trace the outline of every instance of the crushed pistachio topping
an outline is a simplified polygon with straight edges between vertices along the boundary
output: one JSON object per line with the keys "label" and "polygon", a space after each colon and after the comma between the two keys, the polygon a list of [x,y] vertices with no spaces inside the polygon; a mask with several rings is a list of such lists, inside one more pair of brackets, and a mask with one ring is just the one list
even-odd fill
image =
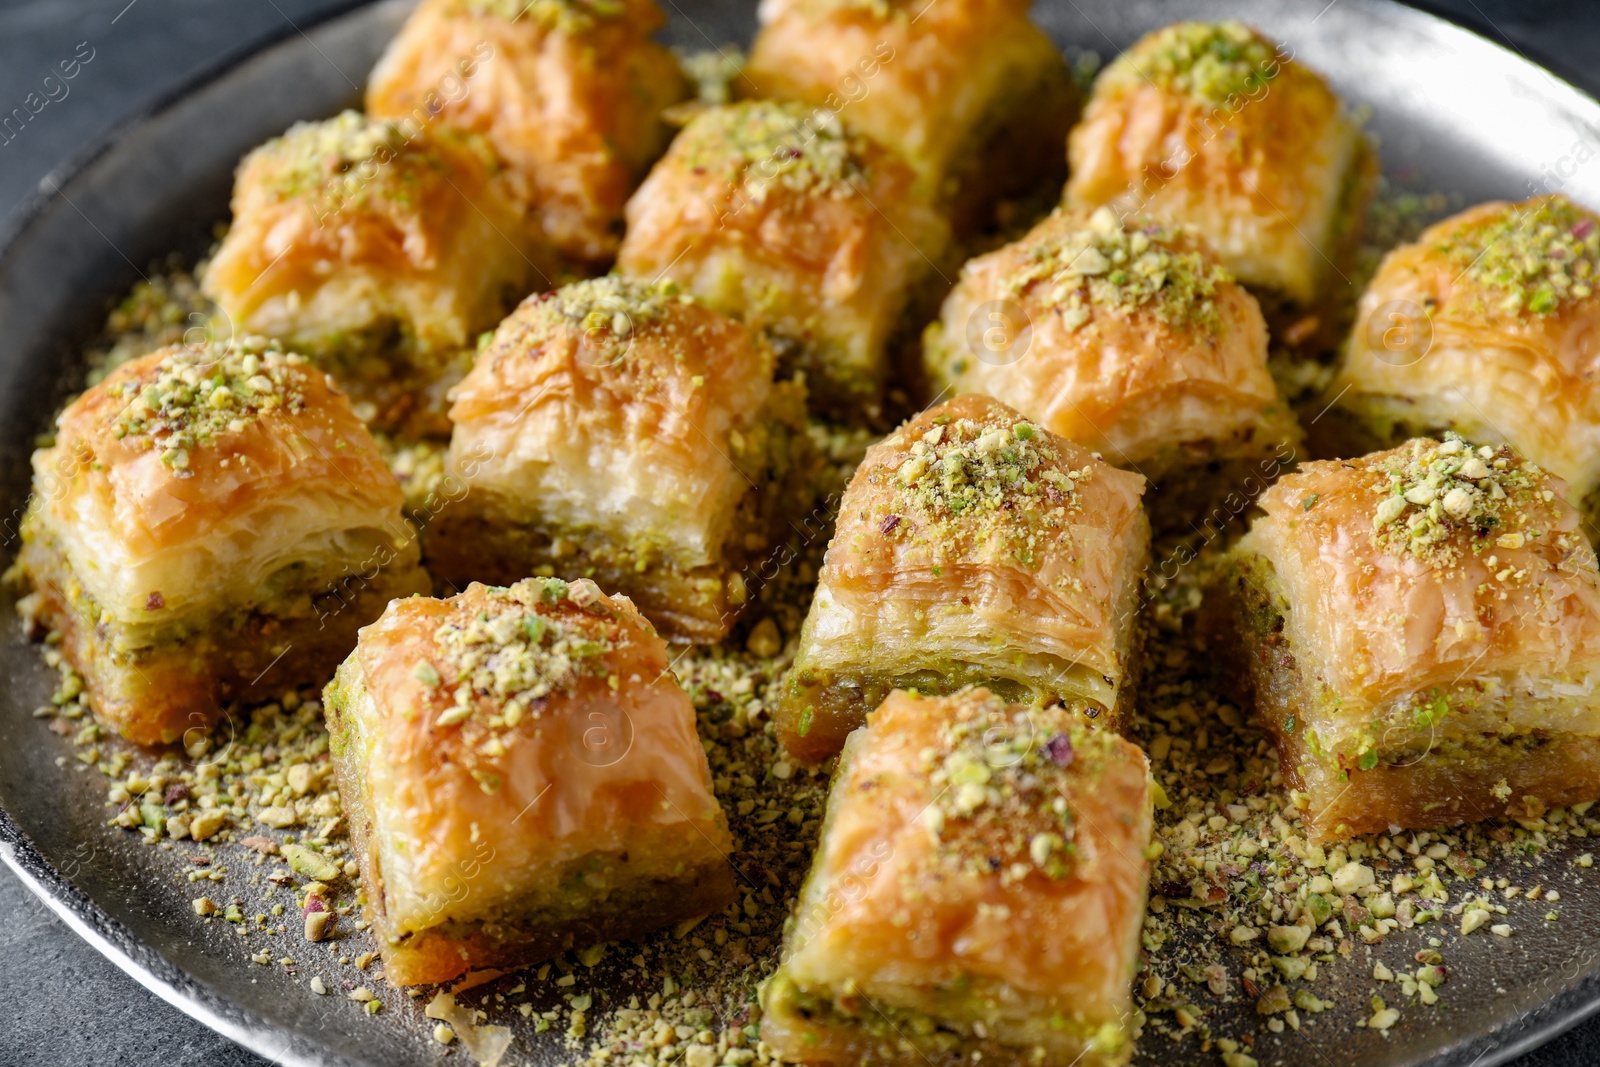
{"label": "crushed pistachio topping", "polygon": [[751,101],[704,111],[680,134],[673,150],[683,153],[682,162],[697,172],[704,170],[713,182],[726,184],[735,200],[761,204],[779,187],[796,193],[843,198],[854,196],[870,178],[863,156],[866,144],[860,137],[848,133],[836,114],[789,102]]}
{"label": "crushed pistachio topping", "polygon": [[913,544],[928,539],[936,545],[979,544],[998,535],[1019,562],[1036,566],[1040,548],[1065,534],[1069,514],[1078,507],[1077,489],[1095,474],[1092,464],[1075,470],[1061,470],[1060,453],[1048,433],[1019,415],[983,419],[935,417],[931,429],[924,422],[909,425],[887,440],[890,452],[865,475],[874,483],[886,480],[894,490],[889,512],[875,521],[880,535]]}
{"label": "crushed pistachio topping", "polygon": [[248,422],[276,409],[298,414],[303,405],[304,358],[284,352],[267,342],[257,340],[176,347],[154,367],[154,374],[114,381],[105,387],[108,396],[126,401],[113,424],[113,436],[161,450],[161,460],[179,477],[189,477],[192,452],[224,434],[241,432]]}
{"label": "crushed pistachio topping", "polygon": [[[1465,274],[1480,286],[1497,294],[1488,301],[1493,309],[1512,314],[1548,315],[1571,303],[1593,296],[1597,268],[1600,264],[1600,221],[1565,197],[1558,195],[1527,205],[1510,205],[1500,214],[1448,236],[1439,249],[1461,263]],[[1480,302],[1473,296],[1474,308]]]}
{"label": "crushed pistachio topping", "polygon": [[1172,325],[1192,324],[1211,332],[1219,328],[1217,307],[1213,299],[1217,287],[1233,280],[1230,274],[1198,249],[1180,250],[1173,245],[1175,234],[1152,224],[1129,228],[1109,206],[1097,209],[1084,224],[1067,230],[1051,229],[1040,239],[1025,242],[1026,262],[1003,280],[1003,287],[1014,296],[1026,292],[1056,309],[1069,329],[1076,330],[1090,322],[1096,309],[1127,316],[1143,310]]}
{"label": "crushed pistachio topping", "polygon": [[1182,22],[1163,28],[1113,62],[1107,73],[1126,79],[1147,81],[1215,106],[1224,105],[1232,95],[1253,95],[1278,75],[1281,64],[1276,47],[1243,23],[1231,20],[1217,23]]}
{"label": "crushed pistachio topping", "polygon": [[554,578],[529,578],[510,587],[486,589],[484,606],[466,616],[448,618],[434,633],[438,661],[420,660],[412,673],[427,686],[454,684],[454,704],[438,716],[438,726],[454,725],[472,717],[477,700],[488,697],[498,708],[493,725],[514,726],[525,717],[538,717],[550,693],[569,690],[580,677],[603,677],[606,671],[601,657],[617,648],[614,640],[556,616],[563,600],[590,614],[608,616],[612,613],[597,585],[586,578],[570,583]]}
{"label": "crushed pistachio topping", "polygon": [[997,875],[1003,884],[1011,884],[1037,872],[1056,880],[1070,875],[1076,855],[1075,828],[1070,783],[1083,777],[1086,753],[1103,754],[1108,739],[1081,728],[1056,729],[1046,721],[1054,716],[1023,704],[1009,705],[996,697],[971,694],[955,699],[951,720],[941,727],[937,744],[921,752],[928,799],[921,821],[938,846],[940,860],[981,876]]}
{"label": "crushed pistachio topping", "polygon": [[1433,562],[1445,562],[1454,557],[1452,534],[1463,530],[1477,542],[1473,550],[1488,549],[1508,537],[1516,542],[1501,547],[1520,547],[1529,531],[1515,530],[1506,533],[1513,515],[1547,495],[1542,493],[1543,471],[1518,456],[1507,446],[1474,448],[1458,434],[1448,431],[1442,443],[1416,439],[1399,455],[1387,458],[1375,468],[1388,475],[1388,485],[1376,488],[1382,497],[1375,506],[1372,520],[1374,541],[1389,551]]}
{"label": "crushed pistachio topping", "polygon": [[600,21],[617,20],[627,13],[627,4],[622,0],[457,0],[458,9],[471,14],[507,20],[528,22],[563,32],[574,33],[591,29]]}
{"label": "crushed pistachio topping", "polygon": [[583,343],[591,361],[608,363],[626,353],[636,333],[663,320],[674,305],[694,303],[694,298],[669,279],[652,284],[632,281],[615,274],[577,282],[529,298],[504,327],[516,333],[519,345],[536,344],[558,332],[575,327],[583,332]]}
{"label": "crushed pistachio topping", "polygon": [[326,121],[296,123],[286,133],[263,144],[250,157],[267,162],[271,190],[282,201],[314,194],[319,209],[336,210],[378,203],[405,208],[415,207],[419,173],[445,168],[436,148],[426,139],[411,140],[397,122],[370,118],[356,111],[346,111]]}

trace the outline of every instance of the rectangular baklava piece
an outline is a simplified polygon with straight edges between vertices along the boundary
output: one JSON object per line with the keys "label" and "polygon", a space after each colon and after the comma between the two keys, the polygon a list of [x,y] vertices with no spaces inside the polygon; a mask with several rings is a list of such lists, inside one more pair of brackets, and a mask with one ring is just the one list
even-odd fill
{"label": "rectangular baklava piece", "polygon": [[368,422],[449,433],[443,417],[443,393],[460,374],[479,332],[490,329],[527,293],[548,287],[553,258],[525,217],[487,141],[438,124],[419,130],[349,111],[327,121],[303,123],[252,151],[239,166],[233,193],[231,227],[202,276],[202,290],[217,306],[216,335],[266,335],[313,357],[339,377]]}
{"label": "rectangular baklava piece", "polygon": [[1362,298],[1341,367],[1328,389],[1327,448],[1340,456],[1391,447],[1410,436],[1455,431],[1475,440],[1505,443],[1567,482],[1568,498],[1579,506],[1592,541],[1600,535],[1600,409],[1600,293],[1594,288],[1600,267],[1600,217],[1560,195],[1513,203],[1482,204],[1428,228],[1416,241],[1390,252]]}
{"label": "rectangular baklava piece", "polygon": [[944,252],[949,226],[917,191],[915,174],[897,154],[843,124],[836,114],[791,102],[754,101],[705,109],[686,126],[628,204],[626,235],[617,259],[620,272],[642,281],[674,280],[712,306],[771,336],[787,368],[804,372],[814,401],[830,413],[853,422],[876,412],[890,369],[889,348],[913,293]]}
{"label": "rectangular baklava piece", "polygon": [[762,24],[739,82],[752,96],[792,99],[841,114],[849,125],[898,152],[911,164],[924,188],[966,228],[987,221],[995,198],[1025,193],[1045,179],[1065,179],[1064,143],[1078,110],[1077,90],[1059,48],[1028,17],[1028,0],[896,0],[875,4],[842,4],[832,0],[765,0],[758,9]]}
{"label": "rectangular baklava piece", "polygon": [[1560,481],[1505,447],[1473,446],[1454,434],[1351,460],[1310,462],[1259,498],[1264,513],[1231,551],[1218,604],[1232,621],[1215,639],[1245,658],[1241,674],[1253,688],[1256,714],[1276,740],[1286,775],[1312,835],[1323,840],[1401,827],[1426,828],[1503,816],[1536,816],[1551,808],[1600,799],[1600,572]]}
{"label": "rectangular baklava piece", "polygon": [[1120,211],[1143,211],[1166,224],[1194,226],[1235,276],[1262,295],[1313,312],[1345,285],[1340,272],[1355,253],[1364,212],[1375,178],[1375,156],[1354,120],[1322,78],[1249,26],[1230,21],[1217,23],[1181,22],[1147,34],[1110,64],[1097,79],[1082,119],[1069,139],[1070,178],[1065,194],[1070,205],[1091,208],[1108,204]]}
{"label": "rectangular baklava piece", "polygon": [[1147,760],[1136,746],[1107,731],[1088,728],[1066,708],[1009,704],[981,687],[942,698],[894,692],[849,739],[832,786],[819,847],[787,935],[780,967],[762,989],[762,1038],[784,1061],[845,1066],[877,1064],[1111,1065],[1127,1063],[1133,1049],[1131,984],[1137,968],[1148,878],[1153,799]]}
{"label": "rectangular baklava piece", "polygon": [[747,574],[780,542],[788,517],[805,511],[805,485],[810,484],[803,386],[773,382],[773,351],[760,336],[666,282],[650,286],[609,275],[530,298],[501,325],[455,393],[448,468],[468,492],[443,510],[429,527],[430,558],[438,576],[459,586],[475,579],[503,584],[537,573],[587,576],[628,595],[663,632],[680,639],[712,642],[723,637],[747,601]]}
{"label": "rectangular baklava piece", "polygon": [[594,943],[639,936],[660,926],[718,910],[734,899],[730,836],[696,731],[694,707],[668,671],[665,644],[625,597],[606,597],[593,582],[533,578],[505,588],[476,584],[449,600],[419,597],[396,601],[362,636],[324,694],[339,791],[361,867],[366,907],[392,985],[444,982],[471,970],[522,965]]}
{"label": "rectangular baklava piece", "polygon": [[390,599],[428,590],[413,529],[402,519],[402,491],[347,401],[305,359],[264,345],[242,343],[167,348],[125,364],[69,405],[59,418],[53,445],[33,454],[34,487],[16,570],[29,592],[19,605],[36,630],[57,633],[64,659],[82,675],[92,709],[130,740],[162,744],[208,728],[228,701],[261,698],[324,679],[354,645],[357,629],[376,618]]}
{"label": "rectangular baklava piece", "polygon": [[1301,429],[1268,370],[1268,332],[1256,301],[1191,233],[1101,209],[1056,211],[1018,241],[967,262],[936,323],[925,333],[924,352],[934,387],[994,396],[1063,437],[1097,450],[1118,466],[1138,471],[1159,485],[1149,503],[1157,527],[1189,520],[1209,502],[1293,455]]}
{"label": "rectangular baklava piece", "polygon": [[813,762],[837,754],[848,733],[894,688],[945,694],[968,684],[985,684],[1008,700],[1061,701],[1102,724],[1119,722],[1131,699],[1139,590],[1149,551],[1149,527],[1141,502],[1143,476],[1122,470],[988,397],[964,395],[919,415],[868,451],[840,502],[837,525],[774,717],[779,738],[790,753]]}
{"label": "rectangular baklava piece", "polygon": [[372,72],[365,99],[368,115],[395,121],[409,131],[443,124],[485,135],[502,161],[533,221],[560,253],[578,262],[604,262],[616,253],[625,201],[669,141],[662,111],[688,94],[688,85],[669,49],[650,38],[667,20],[654,0],[426,0],[413,11]]}

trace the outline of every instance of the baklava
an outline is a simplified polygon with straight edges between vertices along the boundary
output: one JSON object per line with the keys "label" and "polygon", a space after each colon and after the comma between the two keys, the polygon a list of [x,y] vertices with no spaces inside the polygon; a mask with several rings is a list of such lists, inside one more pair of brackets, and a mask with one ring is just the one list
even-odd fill
{"label": "baklava", "polygon": [[419,597],[396,601],[362,638],[324,693],[339,790],[361,868],[366,906],[391,985],[445,982],[470,970],[518,966],[601,941],[639,936],[659,926],[718,910],[734,899],[730,836],[697,735],[693,705],[669,673],[665,645],[625,597],[608,597],[592,582],[533,578],[507,588],[475,584],[449,601]]}
{"label": "baklava", "polygon": [[937,322],[924,335],[925,354],[934,386],[989,395],[1009,404],[1057,434],[1103,453],[1111,462],[1167,484],[1156,497],[1197,501],[1200,488],[1233,487],[1263,461],[1290,456],[1301,436],[1298,424],[1267,369],[1268,335],[1258,305],[1192,234],[1139,219],[1126,220],[1103,207],[1091,211],[1056,211],[1020,240],[967,263]]}
{"label": "baklava", "polygon": [[1375,157],[1355,122],[1323,79],[1258,32],[1236,21],[1213,23],[1183,22],[1149,33],[1111,63],[1097,79],[1082,120],[1069,139],[1070,178],[1065,194],[1070,205],[1146,213],[1170,225],[1193,225],[1234,275],[1261,294],[1311,310],[1342,288],[1375,176]]}
{"label": "baklava", "polygon": [[1396,449],[1350,460],[1309,462],[1259,498],[1264,514],[1231,551],[1220,599],[1233,621],[1218,639],[1246,659],[1240,674],[1253,688],[1256,714],[1277,742],[1285,771],[1312,836],[1324,840],[1400,827],[1427,828],[1508,815],[1535,816],[1550,808],[1600,799],[1600,572],[1560,480],[1505,447],[1476,446],[1451,433],[1442,441],[1416,438]]}
{"label": "baklava", "polygon": [[1569,495],[1592,527],[1600,503],[1600,409],[1600,294],[1594,290],[1600,258],[1600,218],[1559,195],[1517,203],[1483,203],[1427,229],[1416,242],[1390,252],[1362,299],[1341,368],[1328,390],[1330,451],[1345,454],[1390,447],[1409,436],[1453,430],[1476,440],[1507,444],[1566,481]]}
{"label": "baklava", "polygon": [[840,503],[836,529],[820,571],[817,587],[774,718],[779,738],[790,753],[809,762],[836,755],[849,732],[894,688],[940,693],[982,683],[1008,699],[1065,702],[1076,712],[1112,726],[1120,721],[1131,699],[1139,589],[1149,551],[1149,526],[1141,505],[1144,477],[1118,468],[990,398],[965,394],[918,416],[867,451]]}
{"label": "baklava", "polygon": [[794,103],[758,101],[708,108],[687,124],[627,206],[628,229],[617,261],[620,272],[649,283],[670,278],[722,311],[771,336],[787,368],[804,371],[813,399],[833,415],[856,420],[878,404],[889,371],[888,344],[899,329],[909,295],[944,252],[949,228],[940,215],[915,194],[916,175],[897,155],[849,128],[835,114]]}
{"label": "baklava", "polygon": [[1105,1065],[1126,1063],[1131,1055],[1134,1014],[1130,986],[1138,968],[1152,822],[1152,787],[1146,757],[1136,746],[1107,731],[1088,728],[1066,708],[1009,704],[981,688],[938,699],[894,691],[847,742],[831,791],[821,841],[786,938],[781,966],[763,988],[762,1038],[784,1060],[812,1064],[898,1064]]}
{"label": "baklava", "polygon": [[781,539],[788,517],[801,513],[808,468],[803,386],[772,381],[774,355],[762,337],[665,281],[651,286],[610,275],[531,297],[499,327],[455,392],[448,468],[468,491],[463,499],[441,510],[429,530],[430,560],[439,577],[461,586],[472,580],[506,583],[533,574],[587,576],[630,596],[662,631],[680,640],[715,641],[723,637],[747,601],[747,575]]}
{"label": "baklava", "polygon": [[37,629],[57,632],[63,657],[82,676],[92,709],[130,741],[162,744],[210,727],[228,701],[262,699],[325,678],[354,644],[357,629],[378,616],[390,599],[428,590],[414,532],[401,516],[402,493],[371,437],[324,375],[300,357],[263,345],[242,343],[169,347],[125,364],[70,404],[58,418],[54,444],[33,454],[34,493],[25,523],[17,572],[31,591],[20,606]]}
{"label": "baklava", "polygon": [[366,94],[368,114],[394,120],[410,132],[445,124],[485,135],[506,164],[535,223],[560,252],[577,261],[598,262],[613,257],[621,234],[623,204],[669,140],[661,112],[687,95],[689,87],[670,51],[650,38],[666,21],[655,0],[425,0],[410,16],[373,71]]}
{"label": "baklava", "polygon": [[1028,19],[1028,0],[892,0],[879,4],[841,4],[831,0],[763,0],[758,10],[762,25],[739,84],[755,96],[796,100],[840,114],[845,123],[900,153],[913,166],[925,191],[967,225],[983,222],[996,197],[1021,195],[1046,178],[1065,179],[1065,164],[1060,148],[1077,113],[1077,91],[1060,51],[1043,31]]}
{"label": "baklava", "polygon": [[441,430],[443,391],[459,376],[479,332],[490,329],[524,294],[548,286],[551,258],[543,242],[530,231],[484,140],[439,127],[412,133],[400,125],[347,112],[328,121],[298,124],[245,156],[235,180],[231,228],[203,276],[203,290],[220,308],[217,331],[231,335],[265,335],[316,358],[348,388],[364,419],[388,426],[430,419],[427,429]]}

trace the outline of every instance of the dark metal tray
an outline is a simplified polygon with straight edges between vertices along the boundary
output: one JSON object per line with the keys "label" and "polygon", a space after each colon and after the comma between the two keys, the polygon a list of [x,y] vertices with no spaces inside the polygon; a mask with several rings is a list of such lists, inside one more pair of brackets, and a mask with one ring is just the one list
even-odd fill
{"label": "dark metal tray", "polygon": [[[245,151],[299,119],[326,115],[358,102],[360,83],[407,10],[403,1],[352,8],[269,46],[244,63],[207,76],[54,173],[0,241],[0,511],[10,547],[28,494],[27,457],[49,414],[78,382],[79,352],[145,265],[175,249],[201,250],[213,223],[224,216],[234,165]],[[370,1019],[341,997],[316,998],[281,968],[253,967],[225,924],[197,925],[169,860],[131,834],[105,826],[105,779],[57,758],[72,751],[30,714],[49,694],[54,679],[12,624],[0,629],[0,856],[57,914],[115,963],[165,1000],[275,1062],[290,1064],[418,1064],[439,1062],[446,1050],[431,1042],[419,1007],[399,997],[398,1009]],[[1254,0],[1249,5],[1201,0],[1039,0],[1036,16],[1063,45],[1111,55],[1149,28],[1183,17],[1243,17],[1289,45],[1355,104],[1370,105],[1386,171],[1468,202],[1558,189],[1600,206],[1600,169],[1575,165],[1600,149],[1600,105],[1540,68],[1447,22],[1380,0]],[[1600,1008],[1600,883],[1563,880],[1563,922],[1510,943],[1482,938],[1459,950],[1449,1007],[1384,1039],[1363,1031],[1316,1027],[1277,1057],[1291,1063],[1491,1067],[1540,1043]],[[743,0],[667,0],[670,42],[693,50],[749,40],[755,4]],[[1141,1060],[1215,1063],[1218,1054],[1157,1039],[1141,1049]],[[512,1059],[570,1057],[555,1032],[537,1037],[521,1028]]]}

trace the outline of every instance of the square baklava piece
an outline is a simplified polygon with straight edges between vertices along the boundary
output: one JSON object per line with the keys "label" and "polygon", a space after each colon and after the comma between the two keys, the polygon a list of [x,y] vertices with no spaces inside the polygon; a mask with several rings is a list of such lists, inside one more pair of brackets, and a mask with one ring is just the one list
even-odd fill
{"label": "square baklava piece", "polygon": [[402,517],[402,491],[348,402],[307,361],[263,345],[243,343],[166,348],[123,365],[68,406],[58,419],[54,443],[33,456],[34,489],[16,570],[29,592],[19,606],[36,630],[56,633],[65,661],[82,675],[91,708],[126,737],[140,743],[165,743],[210,726],[228,701],[261,698],[324,679],[353,646],[357,629],[376,618],[390,599],[428,590],[413,530]]}
{"label": "square baklava piece", "polygon": [[218,335],[265,335],[316,358],[348,388],[360,414],[369,422],[449,433],[443,418],[443,393],[461,374],[479,332],[492,328],[525,294],[549,286],[552,256],[529,226],[486,141],[439,125],[413,132],[399,124],[347,112],[330,120],[301,124],[252,151],[239,166],[232,201],[232,225],[202,277],[202,288],[218,307]]}
{"label": "square baklava piece", "polygon": [[923,343],[934,387],[995,396],[1062,437],[1096,449],[1117,465],[1139,471],[1161,486],[1151,499],[1152,516],[1161,508],[1169,524],[1188,519],[1210,499],[1293,457],[1301,429],[1268,370],[1268,333],[1256,301],[1191,233],[1101,209],[1054,212],[1020,240],[968,262]]}
{"label": "square baklava piece", "polygon": [[1132,995],[1147,888],[1153,801],[1147,759],[1136,746],[1109,732],[1086,727],[1068,708],[1009,704],[981,687],[943,698],[893,692],[846,744],[832,788],[820,844],[787,935],[781,965],[762,990],[762,1038],[784,1061],[835,1065],[894,1064],[1105,1065],[1126,1063],[1132,1053]]}
{"label": "square baklava piece", "polygon": [[663,632],[680,639],[711,642],[723,637],[748,600],[747,574],[780,542],[788,517],[803,510],[808,467],[803,386],[772,382],[774,353],[760,336],[666,282],[651,286],[608,275],[530,298],[501,325],[455,393],[448,469],[466,489],[464,498],[443,508],[429,529],[430,558],[438,576],[459,586],[476,579],[503,584],[533,574],[587,576],[628,595]]}
{"label": "square baklava piece", "polygon": [[1216,23],[1181,22],[1147,34],[1110,64],[1097,79],[1082,120],[1069,139],[1070,178],[1065,194],[1070,205],[1145,212],[1166,224],[1194,226],[1232,273],[1263,296],[1302,310],[1318,310],[1345,285],[1341,275],[1355,253],[1366,204],[1375,180],[1375,156],[1354,120],[1323,79],[1248,25],[1232,21]]}
{"label": "square baklava piece", "polygon": [[995,198],[1026,193],[1043,180],[1066,178],[1062,147],[1078,109],[1077,90],[1059,48],[1028,17],[1028,0],[897,0],[876,4],[841,4],[831,0],[767,0],[758,7],[762,25],[739,83],[754,96],[796,100],[842,114],[849,125],[898,152],[911,164],[925,190],[967,227],[986,221]]}
{"label": "square baklava piece", "polygon": [[562,254],[580,262],[606,261],[616,253],[625,201],[670,139],[661,112],[687,95],[689,86],[670,51],[650,37],[666,20],[654,0],[426,0],[416,8],[373,70],[366,94],[367,113],[395,121],[410,132],[445,124],[484,135],[502,160],[535,224]]}
{"label": "square baklava piece", "polygon": [[922,413],[867,451],[840,503],[837,523],[774,718],[779,738],[801,760],[818,761],[837,754],[846,737],[893,688],[945,694],[968,684],[985,684],[1009,700],[1062,701],[1082,715],[1115,724],[1131,701],[1139,590],[1149,551],[1149,526],[1140,501],[1146,482],[987,397],[965,395]]}
{"label": "square baklava piece", "polygon": [[1329,451],[1343,456],[1393,446],[1412,435],[1436,435],[1450,429],[1474,440],[1508,444],[1566,482],[1569,500],[1580,506],[1592,540],[1600,534],[1600,388],[1594,373],[1600,333],[1600,217],[1558,195],[1521,202],[1482,204],[1428,228],[1416,241],[1390,252],[1362,298],[1343,362],[1327,393],[1333,407],[1323,434]]}
{"label": "square baklava piece", "polygon": [[668,670],[665,644],[625,597],[606,597],[593,582],[533,578],[507,588],[476,584],[449,600],[419,597],[396,601],[362,636],[324,694],[339,791],[360,862],[366,907],[392,985],[445,982],[470,970],[518,966],[601,941],[639,936],[657,927],[721,909],[734,898],[730,836],[697,735],[694,708]]}
{"label": "square baklava piece", "polygon": [[1256,715],[1276,739],[1286,775],[1313,836],[1325,840],[1399,827],[1427,828],[1508,815],[1533,816],[1547,809],[1600,798],[1600,572],[1560,481],[1506,447],[1475,446],[1452,434],[1443,440],[1415,439],[1398,448],[1352,460],[1309,462],[1259,498],[1264,513],[1232,550],[1217,604],[1233,622],[1217,639],[1245,659],[1239,675],[1253,688]]}
{"label": "square baklava piece", "polygon": [[804,372],[813,398],[823,409],[849,420],[875,412],[889,373],[888,347],[914,290],[938,261],[947,243],[948,224],[916,191],[916,175],[898,155],[844,125],[836,114],[795,103],[754,101],[704,110],[687,125],[628,204],[626,236],[617,260],[620,272],[645,281],[674,280],[710,305],[771,336],[787,368]]}

